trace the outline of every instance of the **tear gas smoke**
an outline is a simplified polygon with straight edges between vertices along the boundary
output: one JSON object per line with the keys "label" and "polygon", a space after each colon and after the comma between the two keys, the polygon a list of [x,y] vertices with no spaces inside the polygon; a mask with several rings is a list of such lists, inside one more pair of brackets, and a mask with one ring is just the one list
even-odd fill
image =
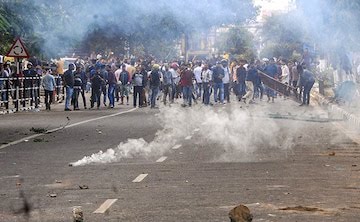
{"label": "tear gas smoke", "polygon": [[194,144],[193,148],[200,144],[207,145],[210,147],[216,146],[224,150],[222,156],[214,157],[214,161],[248,161],[252,153],[262,146],[270,148],[283,149],[288,150],[294,145],[290,132],[284,132],[280,133],[280,129],[274,120],[250,116],[248,111],[238,108],[232,107],[228,110],[214,110],[208,107],[194,107],[190,109],[177,108],[173,107],[169,108],[160,108],[158,118],[164,128],[157,132],[153,141],[147,142],[143,138],[131,139],[120,143],[117,147],[98,152],[72,163],[73,166],[78,166],[95,163],[99,164],[117,162],[125,158],[132,158],[137,157],[152,158],[159,157],[184,141],[189,140]]}
{"label": "tear gas smoke", "polygon": [[[33,27],[36,31],[44,40],[44,44],[45,50],[55,52],[74,45],[74,43],[78,43],[90,33],[97,30],[103,30],[102,34],[120,37],[134,35],[134,38],[142,33],[148,33],[161,32],[165,35],[178,36],[185,30],[191,30],[205,28],[205,29],[213,25],[230,24],[243,21],[254,18],[256,11],[251,0],[202,0],[198,1],[188,0],[159,0],[155,1],[141,0],[134,1],[130,0],[106,0],[102,1],[88,0],[81,1],[71,0],[54,1],[36,0],[29,2],[38,8],[45,9],[55,16],[46,17],[47,20],[40,24]],[[167,27],[168,23],[180,27],[179,30]],[[163,27],[165,30],[160,30],[156,27]],[[160,24],[160,26],[153,25]]]}

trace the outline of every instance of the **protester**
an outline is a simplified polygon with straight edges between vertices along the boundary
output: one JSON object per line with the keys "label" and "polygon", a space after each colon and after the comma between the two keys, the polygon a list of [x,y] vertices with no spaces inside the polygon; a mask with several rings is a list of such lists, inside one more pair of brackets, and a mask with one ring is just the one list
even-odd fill
{"label": "protester", "polygon": [[156,103],[156,99],[159,91],[160,83],[160,73],[159,68],[161,67],[157,64],[154,64],[152,68],[152,70],[149,77],[150,81],[151,97],[150,101],[151,105],[151,108],[157,108],[155,107]]}
{"label": "protester", "polygon": [[133,89],[133,105],[135,109],[137,102],[137,98],[138,100],[138,106],[139,108],[143,106],[143,88],[144,76],[142,70],[140,66],[138,66],[137,65],[136,70],[132,77]]}
{"label": "protester", "polygon": [[108,90],[109,106],[110,108],[114,108],[115,104],[115,91],[117,82],[115,74],[112,70],[111,65],[106,65],[106,70],[108,74],[108,80],[107,78],[108,86]]}
{"label": "protester", "polygon": [[[269,64],[266,65],[264,71],[264,73],[271,77],[276,79],[277,77],[278,72],[278,68],[275,63],[275,61],[272,57],[269,61]],[[275,102],[275,98],[276,94],[274,90],[268,87],[266,89],[266,93],[268,98],[268,102],[270,102],[270,99],[273,103]]]}
{"label": "protester", "polygon": [[246,84],[245,84],[247,72],[245,67],[244,66],[246,62],[245,60],[240,60],[239,63],[239,65],[236,71],[237,87],[238,87],[237,92],[238,90],[238,97],[239,101],[240,101],[242,97],[246,94]]}
{"label": "protester", "polygon": [[209,68],[209,65],[205,64],[201,74],[202,78],[203,88],[203,102],[205,105],[209,105],[210,103],[211,90],[212,84],[212,72]]}
{"label": "protester", "polygon": [[129,105],[129,93],[130,77],[129,73],[126,69],[126,65],[124,63],[122,66],[122,70],[119,76],[120,86],[121,106],[122,105],[124,104],[124,98],[126,95],[126,104]]}
{"label": "protester", "polygon": [[256,81],[257,75],[257,70],[255,67],[255,63],[254,65],[253,63],[249,65],[249,70],[247,71],[246,80],[245,78],[246,89],[246,93],[242,98],[245,103],[248,101],[249,105],[250,104],[254,103],[254,85]]}
{"label": "protester", "polygon": [[74,85],[74,75],[73,70],[75,69],[75,65],[71,63],[70,65],[69,63],[68,69],[64,74],[64,84],[66,91],[65,107],[65,111],[71,111],[70,106],[71,100],[73,95]]}
{"label": "protester", "polygon": [[302,102],[300,106],[309,105],[310,101],[310,92],[315,82],[314,74],[307,69],[305,64],[301,65],[303,64],[297,66],[297,70],[300,76],[299,87],[303,87],[303,98]]}
{"label": "protester", "polygon": [[201,97],[202,87],[202,80],[201,76],[202,72],[201,62],[197,62],[196,66],[193,71],[194,73],[194,75],[196,83],[196,91],[195,89],[196,95],[196,99],[200,98]]}
{"label": "protester", "polygon": [[183,102],[182,106],[184,107],[187,106],[191,107],[192,105],[192,80],[194,75],[189,66],[189,64],[186,68],[185,66],[182,72],[181,71],[180,83],[182,87],[183,91]]}
{"label": "protester", "polygon": [[163,102],[165,106],[167,103],[167,97],[169,97],[169,102],[172,103],[173,103],[172,90],[174,82],[173,84],[172,72],[169,70],[169,66],[167,65],[165,66],[165,70],[163,73]]}
{"label": "protester", "polygon": [[229,104],[230,102],[230,89],[231,75],[230,70],[228,66],[228,61],[224,59],[224,60],[221,61],[222,66],[224,70],[224,76],[222,80],[223,80],[224,88],[224,100],[226,100]]}
{"label": "protester", "polygon": [[43,86],[45,93],[45,100],[46,110],[51,110],[51,105],[53,101],[53,93],[56,88],[56,84],[54,76],[52,74],[52,70],[50,69],[48,69],[45,76],[42,78],[42,82],[41,85]]}
{"label": "protester", "polygon": [[101,94],[101,86],[102,86],[104,81],[105,81],[101,76],[100,71],[100,67],[96,67],[95,70],[94,74],[91,79],[92,88],[91,97],[91,109],[95,107],[94,106],[95,100],[97,103],[97,109],[101,109],[100,108],[101,99],[100,101]]}
{"label": "protester", "polygon": [[216,104],[220,99],[220,103],[223,104],[224,104],[224,86],[223,82],[224,74],[224,70],[220,62],[217,62],[215,67],[212,70],[213,76],[212,74],[213,79],[214,95],[214,100]]}
{"label": "protester", "polygon": [[79,72],[75,72],[74,75],[74,87],[73,98],[73,102],[74,110],[79,110],[79,103],[78,101],[80,93],[81,93],[82,87],[81,73]]}

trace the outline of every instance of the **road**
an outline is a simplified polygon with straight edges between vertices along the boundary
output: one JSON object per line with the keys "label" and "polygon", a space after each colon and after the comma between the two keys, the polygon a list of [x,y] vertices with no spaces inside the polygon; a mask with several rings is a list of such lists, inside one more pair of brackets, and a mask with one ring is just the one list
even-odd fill
{"label": "road", "polygon": [[[0,116],[1,141],[0,152],[0,221],[72,221],[72,211],[75,206],[81,206],[86,221],[228,221],[228,211],[239,203],[248,206],[256,221],[357,221],[360,214],[360,165],[359,160],[360,150],[354,129],[351,137],[346,125],[337,119],[329,119],[327,112],[314,105],[300,108],[292,101],[279,99],[275,104],[263,102],[252,106],[241,105],[235,102],[226,105],[210,107],[196,105],[191,108],[182,108],[177,104],[152,110],[148,108],[135,109],[125,106],[110,109],[64,112],[62,104],[55,106],[51,112],[27,112]],[[31,128],[47,130],[51,133],[36,134]],[[24,200],[30,204],[30,211],[24,210]],[[103,202],[111,203],[101,209]],[[90,158],[83,158],[95,154]]]}

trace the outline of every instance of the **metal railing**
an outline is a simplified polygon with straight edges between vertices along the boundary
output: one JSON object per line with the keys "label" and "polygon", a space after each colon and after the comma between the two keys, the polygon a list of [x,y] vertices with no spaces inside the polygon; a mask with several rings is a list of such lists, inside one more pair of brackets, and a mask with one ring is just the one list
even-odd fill
{"label": "metal railing", "polygon": [[[0,114],[12,113],[27,110],[37,109],[37,108],[41,107],[41,101],[40,99],[44,94],[43,88],[41,86],[41,76],[37,77],[16,77],[0,78]],[[56,89],[53,95],[54,97],[53,101],[58,102],[64,100],[64,91],[60,75],[55,77],[56,85]]]}

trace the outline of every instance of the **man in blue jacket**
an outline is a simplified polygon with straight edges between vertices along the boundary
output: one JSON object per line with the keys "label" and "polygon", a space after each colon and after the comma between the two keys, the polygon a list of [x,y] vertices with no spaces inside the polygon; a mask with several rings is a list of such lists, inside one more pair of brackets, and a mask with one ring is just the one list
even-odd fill
{"label": "man in blue jacket", "polygon": [[[223,104],[224,102],[224,86],[223,82],[224,74],[224,70],[221,64],[221,62],[217,62],[215,67],[212,70],[213,74],[212,79],[213,77],[214,89],[214,99],[215,103],[217,103],[219,98],[220,98],[220,103]],[[219,95],[218,93],[219,90]]]}
{"label": "man in blue jacket", "polygon": [[299,65],[297,66],[297,70],[300,76],[299,87],[303,87],[303,100],[300,106],[304,106],[304,105],[308,106],[310,101],[310,92],[315,82],[315,79],[314,74],[305,68],[304,69],[305,64],[301,65]]}

